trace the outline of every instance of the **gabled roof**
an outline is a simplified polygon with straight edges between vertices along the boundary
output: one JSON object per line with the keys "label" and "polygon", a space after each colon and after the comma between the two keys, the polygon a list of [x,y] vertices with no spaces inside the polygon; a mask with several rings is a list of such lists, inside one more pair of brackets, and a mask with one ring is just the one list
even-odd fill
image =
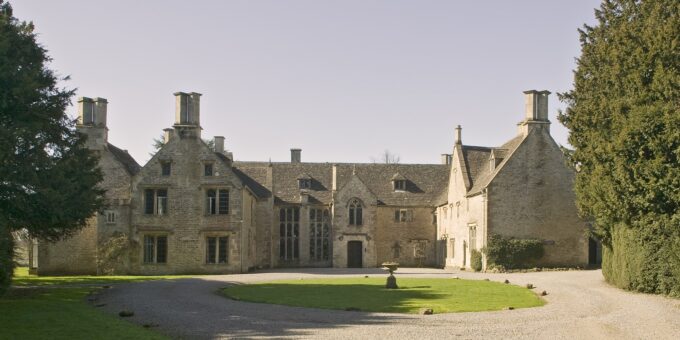
{"label": "gabled roof", "polygon": [[[233,163],[234,168],[239,169],[271,194],[273,194],[275,199],[275,204],[283,204],[290,203],[295,204],[300,203],[300,198],[301,190],[299,187],[298,179],[302,178],[311,179],[311,188],[304,190],[310,203],[330,204],[332,199],[332,165],[329,163],[280,163],[258,162],[246,162],[238,161]],[[267,171],[271,165],[273,189],[266,187],[267,175]]]}
{"label": "gabled roof", "polygon": [[[468,190],[467,196],[474,195],[482,191],[485,187],[487,187],[502,167],[505,164],[525,138],[523,135],[518,135],[501,146],[497,148],[489,148],[489,152],[486,159],[482,160],[478,160],[476,167],[475,174],[476,179],[473,183],[472,187]],[[496,166],[492,170],[488,161],[492,151],[497,158],[502,158],[502,162]]]}
{"label": "gabled roof", "polygon": [[407,180],[406,176],[405,178],[401,173],[395,173],[392,177],[392,181]]}
{"label": "gabled roof", "polygon": [[122,150],[110,143],[107,143],[107,148],[118,162],[123,166],[130,175],[135,175],[140,171],[141,167],[127,151]]}
{"label": "gabled roof", "polygon": [[[379,204],[401,206],[435,206],[439,201],[443,191],[447,191],[449,171],[449,166],[440,164],[337,164],[337,173],[338,188],[342,187],[350,178],[354,169],[357,175],[377,198]],[[396,173],[406,181],[406,191],[395,191],[392,181]]]}

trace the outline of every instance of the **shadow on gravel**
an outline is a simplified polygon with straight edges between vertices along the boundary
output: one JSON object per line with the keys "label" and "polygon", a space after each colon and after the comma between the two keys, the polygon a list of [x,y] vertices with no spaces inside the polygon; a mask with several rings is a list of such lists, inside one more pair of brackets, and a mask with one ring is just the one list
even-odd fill
{"label": "shadow on gravel", "polygon": [[121,310],[129,310],[134,312],[134,316],[126,319],[141,325],[154,325],[154,329],[172,337],[202,339],[256,337],[312,336],[320,329],[339,328],[355,325],[377,325],[397,322],[402,319],[409,319],[415,316],[384,315],[355,311],[328,310],[236,301],[217,294],[220,289],[230,285],[240,285],[240,282],[220,281],[213,281],[195,278],[166,281],[155,281],[118,285],[104,293],[100,298],[106,312],[117,314]]}

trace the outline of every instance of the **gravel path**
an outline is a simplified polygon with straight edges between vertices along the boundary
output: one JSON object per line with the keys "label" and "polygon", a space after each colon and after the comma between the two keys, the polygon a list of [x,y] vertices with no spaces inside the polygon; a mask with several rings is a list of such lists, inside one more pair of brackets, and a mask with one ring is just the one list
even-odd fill
{"label": "gravel path", "polygon": [[680,339],[680,300],[651,295],[631,293],[611,287],[604,283],[600,270],[501,274],[487,274],[424,269],[399,268],[396,277],[453,277],[477,279],[488,278],[494,281],[509,280],[517,285],[534,284],[537,291],[547,290],[547,303],[544,307],[490,312],[439,314],[427,316],[398,314],[333,311],[250,303],[230,300],[215,294],[219,288],[233,284],[305,277],[370,276],[385,276],[384,271],[377,269],[311,269],[277,270],[259,273],[238,275],[210,276],[188,279],[121,284],[103,292],[97,303],[105,303],[104,309],[112,313],[127,309],[134,311],[135,316],[127,319],[135,323],[149,325],[174,338],[195,339],[277,337],[352,339],[418,339],[451,338],[469,339],[486,338],[561,339]]}

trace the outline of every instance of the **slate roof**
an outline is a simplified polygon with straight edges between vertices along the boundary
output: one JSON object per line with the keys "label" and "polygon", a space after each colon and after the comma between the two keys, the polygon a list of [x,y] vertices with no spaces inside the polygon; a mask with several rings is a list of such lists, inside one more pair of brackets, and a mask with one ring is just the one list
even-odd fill
{"label": "slate roof", "polygon": [[332,200],[332,164],[328,163],[272,163],[273,190],[275,197],[275,204],[290,203],[300,203],[300,190],[298,180],[301,174],[307,175],[311,180],[311,189],[304,189],[308,196],[308,203],[330,204]]}
{"label": "slate roof", "polygon": [[[434,206],[438,203],[443,192],[447,191],[450,166],[439,164],[337,164],[337,173],[338,189],[342,188],[350,179],[355,168],[357,175],[373,194],[377,196],[378,204],[401,206]],[[406,180],[406,191],[395,191],[392,181],[395,174]]]}
{"label": "slate roof", "polygon": [[[341,163],[335,164],[337,168],[337,190],[341,189],[350,179],[354,170],[359,177],[378,198],[378,204],[405,206],[435,206],[441,199],[448,186],[449,165],[429,164],[360,164]],[[234,162],[233,166],[258,184],[265,190],[271,190],[265,187],[267,167],[272,166],[273,193],[276,204],[299,204],[301,191],[307,194],[309,203],[328,204],[332,203],[332,184],[333,163],[279,163],[257,162]],[[407,190],[403,192],[393,190],[392,177],[397,173],[407,180]],[[311,178],[311,189],[300,190],[298,180],[303,173]]]}
{"label": "slate roof", "polygon": [[110,143],[107,143],[107,147],[116,160],[121,163],[130,175],[135,175],[140,171],[141,167],[134,159],[129,153],[117,147]]}
{"label": "slate roof", "polygon": [[[481,159],[481,155],[476,155],[472,157],[477,159],[469,164],[474,164],[475,169],[470,169],[471,176],[474,177],[471,188],[468,191],[467,195],[472,196],[478,194],[483,189],[488,186],[500,169],[512,155],[525,138],[523,135],[518,135],[499,147],[495,148],[488,148],[487,157],[483,162]],[[492,150],[496,158],[502,158],[502,160],[492,171],[489,162],[489,158]],[[463,146],[464,151],[467,146]]]}
{"label": "slate roof", "polygon": [[266,186],[267,171],[268,163],[261,162],[250,164],[239,162],[234,162],[232,165],[232,169],[236,175],[240,178],[244,185],[251,189],[256,196],[260,198],[266,198],[271,196],[271,191]]}

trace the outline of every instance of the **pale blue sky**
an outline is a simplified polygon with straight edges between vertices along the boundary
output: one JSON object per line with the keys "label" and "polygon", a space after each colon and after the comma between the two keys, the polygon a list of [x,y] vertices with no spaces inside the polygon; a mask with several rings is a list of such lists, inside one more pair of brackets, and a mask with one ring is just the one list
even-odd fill
{"label": "pale blue sky", "polygon": [[288,161],[290,147],[301,147],[303,161],[330,162],[369,162],[386,148],[399,155],[404,163],[439,163],[439,154],[451,152],[455,125],[462,124],[464,144],[496,146],[513,137],[524,112],[523,89],[550,89],[550,115],[553,135],[559,144],[566,144],[567,132],[556,120],[557,109],[563,106],[553,93],[571,89],[576,58],[580,53],[577,28],[595,21],[593,12],[600,0],[520,1],[317,1],[62,1],[10,0],[18,19],[35,21],[39,41],[54,59],[51,67],[72,79],[64,85],[78,89],[77,96],[102,97],[109,99],[109,142],[129,151],[141,164],[147,161],[153,139],[174,123],[174,91],[202,92],[201,117],[204,137],[226,136],[226,148],[234,152],[236,160]]}

